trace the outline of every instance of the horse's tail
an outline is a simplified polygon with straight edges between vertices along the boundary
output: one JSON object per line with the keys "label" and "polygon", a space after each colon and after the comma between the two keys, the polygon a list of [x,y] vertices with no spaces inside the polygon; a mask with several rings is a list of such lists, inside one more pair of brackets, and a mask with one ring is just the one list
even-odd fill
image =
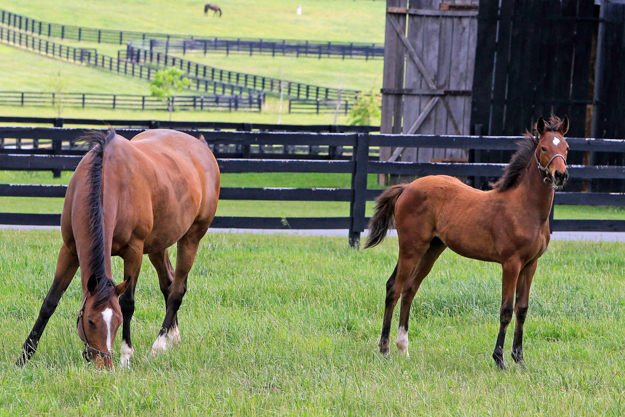
{"label": "horse's tail", "polygon": [[398,198],[403,192],[408,185],[409,184],[400,184],[391,187],[386,190],[377,198],[376,203],[375,212],[369,224],[369,234],[365,248],[366,249],[380,244],[384,239],[388,230],[391,226],[394,219],[394,211],[396,202]]}

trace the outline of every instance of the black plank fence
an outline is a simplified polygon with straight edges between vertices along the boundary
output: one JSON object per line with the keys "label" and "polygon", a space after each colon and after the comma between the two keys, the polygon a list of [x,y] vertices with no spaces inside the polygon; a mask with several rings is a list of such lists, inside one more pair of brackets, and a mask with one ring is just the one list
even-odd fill
{"label": "black plank fence", "polygon": [[[516,150],[516,137],[435,136],[419,135],[373,135],[365,133],[341,134],[242,132],[191,131],[195,135],[202,134],[210,145],[235,143],[247,146],[258,145],[329,145],[340,146],[351,150],[351,158],[347,160],[240,159],[218,158],[221,173],[279,172],[284,173],[342,173],[351,175],[351,187],[346,189],[222,188],[221,198],[227,200],[334,201],[350,202],[349,212],[343,217],[216,217],[211,228],[284,229],[348,229],[351,246],[358,246],[361,233],[366,229],[367,219],[365,213],[366,203],[379,195],[381,190],[367,190],[367,174],[392,174],[420,176],[442,174],[457,176],[499,176],[504,164],[462,163],[428,163],[382,162],[369,159],[371,148],[383,146],[447,147],[452,148],[492,150]],[[0,154],[0,170],[74,170],[80,160],[80,155],[28,155]],[[551,219],[552,231],[625,231],[625,220],[576,220]],[[555,203],[567,205],[625,205],[625,194],[557,192]],[[0,195],[7,197],[64,197],[66,186],[0,184]],[[571,177],[584,179],[605,178],[625,179],[625,166],[584,166],[574,165],[569,168]],[[0,213],[0,224],[27,225],[60,225],[60,214]],[[600,140],[567,138],[571,150],[625,152],[625,140]],[[58,141],[64,135],[77,135],[75,130],[48,128],[48,135]],[[19,128],[0,128],[0,136],[8,136],[1,131],[8,129],[14,132]],[[133,132],[126,131],[128,138]]]}
{"label": "black plank fence", "polygon": [[[0,26],[0,42],[26,49],[39,54],[69,61],[93,66],[113,72],[150,81],[154,79],[158,69],[126,60],[122,60],[98,53],[96,49],[84,48],[77,48],[57,43],[24,33],[6,28]],[[229,95],[250,95],[263,96],[264,92],[261,90],[192,76],[188,75],[190,82],[188,89],[214,94]]]}
{"label": "black plank fence", "polygon": [[140,110],[154,110],[167,111],[171,107],[173,111],[180,110],[189,110],[200,111],[209,110],[213,111],[217,110],[234,111],[240,110],[253,111],[261,111],[263,101],[263,95],[249,95],[245,96],[231,95],[174,96],[163,100],[147,95],[80,93],[20,92],[10,91],[0,91],[0,105],[18,107],[51,107],[57,105],[64,107]]}
{"label": "black plank fence", "polygon": [[0,23],[19,30],[42,36],[89,42],[104,43],[123,45],[131,41],[154,41],[154,48],[161,49],[165,52],[181,52],[200,51],[207,53],[244,54],[248,55],[257,54],[277,56],[308,57],[320,58],[382,59],[384,55],[383,46],[375,43],[323,41],[305,40],[263,39],[232,37],[202,37],[180,34],[171,34],[152,32],[125,31],[82,27],[52,23],[34,19],[5,10],[0,10]]}
{"label": "black plank fence", "polygon": [[310,100],[333,100],[340,99],[354,101],[359,91],[354,90],[338,89],[318,86],[239,72],[220,69],[163,53],[135,47],[129,44],[126,49],[118,52],[118,60],[136,63],[148,63],[166,67],[170,66],[177,67],[186,74],[197,79],[206,79],[263,91],[277,95],[282,92],[287,97]]}

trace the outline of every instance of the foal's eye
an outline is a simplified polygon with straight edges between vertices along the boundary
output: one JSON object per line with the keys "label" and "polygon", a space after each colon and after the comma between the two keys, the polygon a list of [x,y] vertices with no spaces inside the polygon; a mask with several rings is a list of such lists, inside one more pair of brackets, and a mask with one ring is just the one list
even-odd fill
{"label": "foal's eye", "polygon": [[546,152],[547,149],[543,146],[541,146],[541,150],[544,152]]}
{"label": "foal's eye", "polygon": [[88,319],[88,324],[92,326],[95,326],[95,324],[92,320]]}
{"label": "foal's eye", "polygon": [[567,145],[566,152],[570,151],[569,150],[569,147]]}

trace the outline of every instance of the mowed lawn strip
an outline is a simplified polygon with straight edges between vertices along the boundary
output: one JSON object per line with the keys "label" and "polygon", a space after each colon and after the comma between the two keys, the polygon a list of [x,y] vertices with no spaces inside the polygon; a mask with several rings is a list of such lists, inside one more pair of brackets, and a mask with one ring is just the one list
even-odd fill
{"label": "mowed lawn strip", "polygon": [[[527,370],[518,369],[509,358],[513,322],[505,346],[509,370],[498,372],[491,358],[498,325],[501,274],[499,266],[465,259],[447,251],[439,260],[415,299],[410,328],[410,359],[400,358],[394,346],[388,359],[376,353],[387,279],[396,262],[397,240],[391,238],[380,247],[360,252],[350,250],[344,238],[210,234],[204,240],[189,278],[189,288],[179,313],[182,335],[182,345],[152,359],[148,355],[164,315],[164,304],[152,266],[145,260],[137,289],[133,341],[136,352],[130,370],[98,371],[85,364],[74,325],[82,296],[78,278],[71,284],[49,324],[34,358],[23,370],[13,365],[52,280],[60,240],[59,231],[3,231],[0,235],[5,290],[0,293],[0,325],[7,330],[2,341],[0,405],[6,414],[73,414],[90,415],[207,414],[256,415],[271,413],[286,415],[476,415],[506,414],[555,415],[622,415],[624,383],[622,343],[625,288],[623,276],[625,245],[617,243],[554,242],[541,260],[534,280],[524,343]],[[112,278],[121,280],[121,262],[115,257]],[[395,338],[397,313],[391,335]],[[114,349],[119,351],[119,336]]]}

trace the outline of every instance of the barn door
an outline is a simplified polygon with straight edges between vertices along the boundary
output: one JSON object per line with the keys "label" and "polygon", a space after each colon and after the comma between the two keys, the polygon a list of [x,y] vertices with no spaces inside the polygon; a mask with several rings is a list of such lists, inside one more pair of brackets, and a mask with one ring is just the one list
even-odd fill
{"label": "barn door", "polygon": [[[406,0],[387,0],[385,55],[382,119],[381,132],[387,133],[453,135],[470,134],[471,99],[477,32],[477,0],[442,1],[438,0],[411,0],[408,8]],[[466,158],[465,151],[454,149],[382,148],[380,152],[380,159],[386,161],[429,162],[461,160]]]}

